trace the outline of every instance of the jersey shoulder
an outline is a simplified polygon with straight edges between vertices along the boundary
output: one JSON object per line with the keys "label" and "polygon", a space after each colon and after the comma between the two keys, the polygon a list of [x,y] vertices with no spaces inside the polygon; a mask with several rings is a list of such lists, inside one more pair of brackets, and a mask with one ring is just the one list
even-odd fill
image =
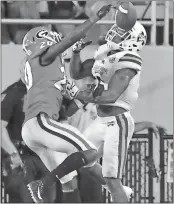
{"label": "jersey shoulder", "polygon": [[142,59],[138,53],[130,51],[123,51],[119,53],[121,54],[119,59],[118,62],[118,69],[129,68],[139,71],[141,71],[142,67]]}

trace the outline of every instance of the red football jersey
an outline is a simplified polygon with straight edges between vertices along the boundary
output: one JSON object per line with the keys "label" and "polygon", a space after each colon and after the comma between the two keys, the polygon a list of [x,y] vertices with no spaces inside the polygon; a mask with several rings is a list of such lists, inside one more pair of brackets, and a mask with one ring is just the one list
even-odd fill
{"label": "red football jersey", "polygon": [[40,112],[44,112],[44,113],[48,114],[49,117],[55,120],[58,120],[59,116],[59,112],[62,102],[62,95],[61,91],[57,88],[55,84],[58,82],[58,83],[65,78],[64,66],[63,65],[60,57],[58,57],[50,64],[45,66],[41,66],[40,62],[40,58],[37,54],[37,56],[30,56],[26,62],[25,64],[24,75],[25,83],[28,90],[25,98],[24,105],[25,118],[25,122],[30,119],[37,116]]}

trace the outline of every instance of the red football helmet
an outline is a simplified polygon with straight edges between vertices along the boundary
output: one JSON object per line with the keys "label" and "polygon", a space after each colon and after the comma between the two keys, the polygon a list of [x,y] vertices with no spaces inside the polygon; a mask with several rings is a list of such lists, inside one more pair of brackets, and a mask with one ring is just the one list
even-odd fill
{"label": "red football helmet", "polygon": [[131,2],[123,2],[125,3],[121,3],[118,7],[115,14],[115,23],[110,29],[107,33],[105,39],[107,41],[113,41],[116,43],[120,43],[124,40],[128,38],[130,35],[131,30],[135,24],[137,19],[136,9],[135,8]]}
{"label": "red football helmet", "polygon": [[63,37],[64,36],[60,33],[54,32],[49,29],[45,27],[40,26],[38,27],[32,28],[25,36],[23,40],[23,49],[26,53],[28,56],[34,53],[36,54],[38,52],[42,49],[53,45],[61,41]]}

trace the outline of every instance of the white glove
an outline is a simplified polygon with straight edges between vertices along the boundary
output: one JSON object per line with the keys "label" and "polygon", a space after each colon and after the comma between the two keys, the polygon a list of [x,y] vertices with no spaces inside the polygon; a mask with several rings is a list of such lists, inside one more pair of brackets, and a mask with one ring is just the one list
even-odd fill
{"label": "white glove", "polygon": [[66,83],[66,92],[71,99],[72,99],[76,96],[79,91],[78,87],[76,85],[72,80],[68,79]]}
{"label": "white glove", "polygon": [[133,190],[129,187],[127,186],[123,186],[124,189],[128,198],[130,199],[132,194],[133,194]]}

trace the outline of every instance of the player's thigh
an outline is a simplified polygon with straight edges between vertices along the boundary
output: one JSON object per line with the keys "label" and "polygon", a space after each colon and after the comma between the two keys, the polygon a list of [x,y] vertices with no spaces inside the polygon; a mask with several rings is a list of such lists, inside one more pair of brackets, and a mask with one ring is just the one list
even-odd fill
{"label": "player's thigh", "polygon": [[67,154],[63,153],[56,152],[48,149],[46,148],[41,152],[43,153],[38,152],[39,156],[44,164],[47,168],[50,171],[54,170],[57,166],[61,164],[67,157]]}
{"label": "player's thigh", "polygon": [[[48,151],[46,150],[50,150],[50,152],[55,151],[59,151],[68,154],[73,153],[71,152],[75,151],[75,147],[73,146],[65,140],[64,141],[61,137],[55,136],[57,135],[52,133],[48,131],[47,131],[38,125],[36,118],[33,118],[24,125],[22,131],[22,136],[25,143],[28,147],[38,155],[41,159],[42,161],[42,158],[49,158],[47,159],[43,159],[49,161],[50,156]],[[52,158],[50,161],[54,167],[55,163],[56,162],[52,162]]]}
{"label": "player's thigh", "polygon": [[[38,118],[32,118],[34,119],[28,121],[25,125],[29,129],[31,134],[23,141],[28,142],[28,137],[30,141],[27,145],[31,148],[31,145],[36,147],[37,146],[42,146],[54,151],[62,152],[63,153],[70,154],[74,152],[75,151],[87,150],[88,149],[94,148],[94,146],[87,141],[87,140],[83,138],[82,134],[75,128],[71,127],[70,125],[64,124],[59,123],[51,119],[44,114],[41,114],[36,117]],[[31,135],[35,135],[32,138]]]}
{"label": "player's thigh", "polygon": [[103,170],[102,168],[103,176],[105,177],[122,178],[122,173],[125,163],[127,155],[128,145],[128,136],[130,132],[129,119],[126,118],[121,115],[119,115],[116,119],[115,124],[112,126],[106,127],[107,131],[107,137],[105,137],[103,153]]}
{"label": "player's thigh", "polygon": [[96,118],[83,133],[84,137],[87,139],[97,147],[97,149],[99,149],[101,145],[104,140],[104,132],[105,134],[104,124],[102,123],[101,122],[99,118]]}

